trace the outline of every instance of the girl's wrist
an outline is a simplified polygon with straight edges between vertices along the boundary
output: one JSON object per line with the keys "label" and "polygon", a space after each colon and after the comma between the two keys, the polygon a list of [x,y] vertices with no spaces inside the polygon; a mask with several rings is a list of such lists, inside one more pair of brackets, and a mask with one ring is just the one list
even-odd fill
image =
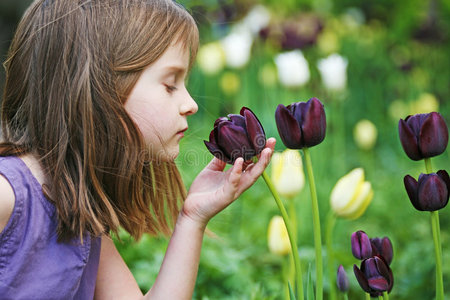
{"label": "girl's wrist", "polygon": [[197,230],[203,232],[205,231],[207,223],[207,221],[203,221],[199,218],[195,218],[185,210],[184,205],[180,212],[176,222],[176,226],[183,226],[189,228],[193,230]]}

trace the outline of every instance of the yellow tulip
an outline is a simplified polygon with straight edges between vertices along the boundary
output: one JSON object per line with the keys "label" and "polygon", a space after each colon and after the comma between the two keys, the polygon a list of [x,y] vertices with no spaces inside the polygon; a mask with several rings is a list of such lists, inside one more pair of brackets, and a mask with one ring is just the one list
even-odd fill
{"label": "yellow tulip", "polygon": [[227,95],[232,95],[236,94],[239,90],[241,86],[240,79],[237,74],[236,74],[232,72],[226,72],[221,76],[220,81],[220,86],[223,92]]}
{"label": "yellow tulip", "polygon": [[331,207],[337,216],[349,219],[357,219],[363,214],[372,200],[374,192],[373,191],[370,182],[364,181],[364,170],[361,168],[356,168],[338,180],[331,193],[330,200]]}
{"label": "yellow tulip", "polygon": [[353,133],[354,137],[354,139],[358,147],[364,150],[369,150],[373,148],[376,142],[377,136],[377,129],[375,125],[371,122],[368,120],[363,119],[365,120],[360,120],[355,126]]}
{"label": "yellow tulip", "polygon": [[225,54],[223,49],[220,43],[216,42],[212,42],[201,46],[198,52],[197,57],[197,63],[200,68],[205,74],[210,75],[214,75],[220,72],[225,66]]}
{"label": "yellow tulip", "polygon": [[437,99],[433,94],[427,93],[422,93],[418,98],[417,100],[410,104],[410,115],[428,113],[439,110],[439,103]]}
{"label": "yellow tulip", "polygon": [[269,224],[268,231],[268,245],[270,252],[279,255],[285,255],[290,253],[291,249],[290,243],[286,226],[281,216],[274,216],[271,220]]}
{"label": "yellow tulip", "polygon": [[274,153],[271,162],[271,178],[277,192],[284,197],[291,198],[297,195],[301,191],[304,186],[305,180],[301,156],[297,150],[287,149],[281,153]]}

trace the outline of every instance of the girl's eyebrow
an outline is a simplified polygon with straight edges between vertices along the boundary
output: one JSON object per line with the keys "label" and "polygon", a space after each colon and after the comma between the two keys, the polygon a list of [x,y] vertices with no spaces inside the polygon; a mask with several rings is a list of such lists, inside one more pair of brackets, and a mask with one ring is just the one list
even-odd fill
{"label": "girl's eyebrow", "polygon": [[185,73],[187,69],[183,66],[177,66],[176,65],[172,66],[166,67],[162,70],[164,70],[164,73],[169,74],[173,74],[171,73],[178,74],[183,74]]}

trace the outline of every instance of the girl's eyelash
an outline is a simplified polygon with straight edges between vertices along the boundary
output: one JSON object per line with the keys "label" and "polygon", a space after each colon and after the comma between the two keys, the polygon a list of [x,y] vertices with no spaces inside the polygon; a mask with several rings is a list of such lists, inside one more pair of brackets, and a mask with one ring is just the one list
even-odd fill
{"label": "girl's eyelash", "polygon": [[171,93],[177,90],[178,89],[174,86],[165,84],[165,85],[167,92]]}

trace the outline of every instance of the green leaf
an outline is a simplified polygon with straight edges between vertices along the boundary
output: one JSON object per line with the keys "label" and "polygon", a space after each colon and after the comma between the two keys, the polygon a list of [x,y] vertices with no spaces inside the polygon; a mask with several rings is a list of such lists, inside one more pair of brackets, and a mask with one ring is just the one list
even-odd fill
{"label": "green leaf", "polygon": [[292,300],[296,300],[296,297],[291,285],[289,281],[288,284],[290,296],[290,299]]}
{"label": "green leaf", "polygon": [[307,283],[307,295],[306,299],[309,300],[314,300],[314,284],[312,278],[311,265],[310,263],[308,268]]}

